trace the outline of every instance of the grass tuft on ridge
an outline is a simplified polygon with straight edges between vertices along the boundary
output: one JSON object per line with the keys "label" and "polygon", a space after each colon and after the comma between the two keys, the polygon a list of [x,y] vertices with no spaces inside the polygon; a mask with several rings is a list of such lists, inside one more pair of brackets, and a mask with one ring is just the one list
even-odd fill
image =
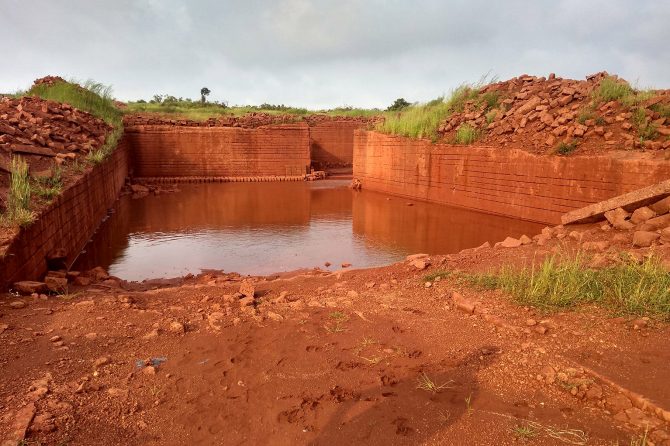
{"label": "grass tuft on ridge", "polygon": [[501,289],[509,293],[520,304],[533,306],[548,310],[554,310],[586,304],[597,304],[618,314],[649,315],[670,321],[670,275],[657,258],[651,257],[640,263],[631,258],[624,258],[620,264],[600,269],[588,268],[583,254],[572,257],[562,256],[547,257],[540,266],[516,270],[507,266],[493,273],[465,275],[465,279],[470,283],[488,289]]}

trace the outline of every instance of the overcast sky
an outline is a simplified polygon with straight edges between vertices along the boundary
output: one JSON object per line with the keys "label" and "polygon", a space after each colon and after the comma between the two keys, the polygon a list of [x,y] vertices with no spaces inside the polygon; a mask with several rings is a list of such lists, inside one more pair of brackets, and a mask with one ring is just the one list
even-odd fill
{"label": "overcast sky", "polygon": [[121,100],[146,99],[157,93],[196,98],[204,85],[211,89],[210,99],[227,101],[231,104],[279,103],[316,108],[341,106],[386,107],[398,96],[413,101],[429,100],[467,81],[475,81],[488,71],[503,80],[523,73],[545,75],[555,71],[560,76],[582,79],[585,75],[604,70],[618,74],[641,87],[670,88],[670,0],[655,0],[299,0],[0,0],[0,93],[27,88],[35,78],[49,74],[78,79],[92,79],[113,86],[115,96]]}

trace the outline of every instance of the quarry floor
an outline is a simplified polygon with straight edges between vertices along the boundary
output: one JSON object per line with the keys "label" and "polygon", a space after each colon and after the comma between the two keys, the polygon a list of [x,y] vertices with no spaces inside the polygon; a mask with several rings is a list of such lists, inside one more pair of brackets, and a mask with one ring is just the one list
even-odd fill
{"label": "quarry floor", "polygon": [[[423,277],[440,270],[477,270],[541,257],[557,246],[551,243],[546,246],[529,245],[511,249],[472,250],[449,256],[432,256],[425,270],[407,261],[381,268],[328,272],[313,270],[256,278],[213,272],[172,282],[164,281],[116,285],[107,280],[63,295],[44,298],[5,296],[0,302],[0,439],[16,439],[25,432],[24,445],[55,445],[344,444],[559,444],[628,445],[646,430],[662,440],[668,426],[619,398],[621,388],[649,397],[660,407],[670,408],[669,325],[651,320],[641,324],[633,318],[617,318],[598,308],[582,308],[562,313],[543,314],[517,305],[502,293],[468,288],[447,278],[426,287]],[[251,284],[255,287],[255,300],[235,295]]]}

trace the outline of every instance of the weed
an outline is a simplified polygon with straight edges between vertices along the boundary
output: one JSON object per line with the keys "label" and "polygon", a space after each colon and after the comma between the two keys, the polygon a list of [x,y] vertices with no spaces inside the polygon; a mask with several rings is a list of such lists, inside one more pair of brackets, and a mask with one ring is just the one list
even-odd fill
{"label": "weed", "polygon": [[489,111],[488,111],[485,116],[487,124],[491,124],[495,119],[497,115],[500,112],[496,109],[494,109]]}
{"label": "weed", "polygon": [[78,159],[76,159],[71,165],[71,167],[72,171],[78,174],[82,174],[85,170],[87,166]]}
{"label": "weed", "polygon": [[595,118],[595,122],[597,126],[603,126],[607,123],[603,117],[601,116],[599,116]]}
{"label": "weed", "polygon": [[348,316],[344,313],[337,311],[330,313],[330,318],[335,320],[338,321],[344,321],[348,320]]}
{"label": "weed", "polygon": [[580,124],[584,125],[587,120],[594,119],[594,113],[593,109],[589,108],[582,110],[578,115],[577,120]]}
{"label": "weed", "polygon": [[636,106],[653,97],[657,93],[652,90],[640,90],[632,88],[626,81],[612,77],[608,77],[603,79],[598,87],[593,94],[594,102],[597,104],[610,101],[619,101],[624,107],[629,108]]}
{"label": "weed", "polygon": [[163,389],[156,385],[154,385],[149,388],[149,389],[152,396],[153,397],[155,398],[159,396]]}
{"label": "weed", "polygon": [[326,330],[330,333],[338,333],[346,331],[346,327],[343,327],[343,323],[345,322],[350,318],[345,314],[341,312],[337,311],[330,314],[330,318],[334,320],[334,324],[326,325],[324,326]]}
{"label": "weed", "polygon": [[575,142],[565,143],[567,142],[562,142],[558,144],[554,150],[554,153],[560,156],[566,156],[570,154],[576,150],[577,146]]}
{"label": "weed", "polygon": [[0,217],[0,223],[4,226],[13,226],[17,225],[21,227],[26,226],[32,223],[35,217],[34,213],[30,210],[31,196],[31,188],[27,162],[20,157],[17,156],[12,158],[10,165],[10,182],[5,213]]}
{"label": "weed", "polygon": [[645,432],[642,434],[635,437],[631,438],[630,442],[630,446],[647,446],[649,445],[648,436],[648,432],[646,429]]}
{"label": "weed", "polygon": [[463,400],[465,401],[466,409],[468,415],[471,415],[474,409],[472,407],[472,395],[471,393]]}
{"label": "weed", "polygon": [[36,178],[33,187],[35,194],[44,199],[49,201],[60,194],[62,187],[62,170],[59,164],[54,164],[51,175],[52,176]]}
{"label": "weed", "polygon": [[451,416],[451,412],[449,411],[440,411],[440,417],[443,423],[446,423],[450,420]]}
{"label": "weed", "polygon": [[492,109],[498,106],[501,93],[498,91],[490,91],[480,95],[478,102],[481,105],[485,105],[486,110]]}
{"label": "weed", "polygon": [[622,260],[620,264],[598,270],[588,267],[582,254],[571,258],[558,256],[547,257],[539,267],[525,268],[517,271],[507,267],[494,274],[465,275],[465,279],[475,285],[483,284],[506,291],[519,303],[549,310],[553,310],[588,303],[600,304],[619,314],[654,315],[664,319],[670,319],[670,274],[666,272],[658,259],[653,257],[639,263],[629,259]]}
{"label": "weed", "polygon": [[373,339],[369,338],[366,337],[365,339],[364,337],[360,344],[362,348],[372,345],[377,344],[377,341]]}
{"label": "weed", "polygon": [[661,117],[670,118],[670,105],[668,104],[664,104],[658,103],[660,104],[655,104],[649,107],[652,111],[659,113]]}
{"label": "weed", "polygon": [[650,118],[648,118],[646,112],[644,108],[638,107],[633,112],[632,120],[640,138],[642,141],[647,140],[654,139],[657,135],[656,127],[651,122]]}
{"label": "weed", "polygon": [[423,281],[426,282],[432,282],[439,278],[440,279],[447,278],[451,273],[448,271],[443,271],[439,270],[441,271],[436,271],[432,273],[428,274],[423,277]]}
{"label": "weed", "polygon": [[442,390],[451,388],[454,380],[450,380],[440,385],[438,385],[431,380],[424,372],[418,377],[418,382],[417,389],[424,390],[433,393],[438,393]]}
{"label": "weed", "polygon": [[470,144],[477,140],[480,136],[480,132],[474,127],[468,124],[463,124],[458,127],[455,137],[455,142],[458,144]]}
{"label": "weed", "polygon": [[617,100],[621,101],[624,98],[634,95],[634,90],[627,82],[611,77],[607,77],[601,80],[600,84],[594,93],[594,98],[597,103],[606,102]]}
{"label": "weed", "polygon": [[512,432],[521,440],[527,440],[534,437],[538,434],[537,430],[532,426],[528,424],[518,425],[512,428]]}

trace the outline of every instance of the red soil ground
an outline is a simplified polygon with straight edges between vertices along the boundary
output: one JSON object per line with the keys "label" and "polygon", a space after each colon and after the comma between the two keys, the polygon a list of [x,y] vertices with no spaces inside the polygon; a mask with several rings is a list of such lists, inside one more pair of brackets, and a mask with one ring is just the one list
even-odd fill
{"label": "red soil ground", "polygon": [[[668,324],[634,317],[619,318],[593,306],[560,313],[544,313],[517,305],[501,292],[476,290],[449,276],[425,286],[425,275],[440,271],[482,271],[502,265],[520,265],[563,250],[603,249],[608,261],[615,262],[621,249],[641,258],[652,252],[670,260],[670,245],[631,249],[632,231],[600,230],[600,223],[550,231],[552,236],[536,237],[534,242],[514,248],[481,248],[373,269],[329,273],[316,270],[259,278],[212,272],[198,277],[138,284],[123,283],[93,270],[97,283],[60,296],[7,297],[0,308],[2,382],[0,386],[0,438],[15,438],[26,432],[28,441],[43,444],[343,444],[567,444],[625,444],[645,431],[656,445],[668,445],[670,412],[653,412],[659,408],[670,408]],[[253,285],[256,298],[241,296]],[[647,401],[629,392],[653,398]],[[436,388],[423,388],[430,380]]]}

